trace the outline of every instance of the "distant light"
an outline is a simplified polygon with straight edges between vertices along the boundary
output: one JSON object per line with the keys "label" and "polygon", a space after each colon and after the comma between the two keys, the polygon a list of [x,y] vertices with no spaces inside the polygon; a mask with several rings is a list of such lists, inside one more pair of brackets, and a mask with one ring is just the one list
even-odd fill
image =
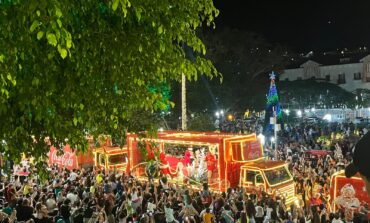
{"label": "distant light", "polygon": [[370,112],[370,107],[368,109]]}
{"label": "distant light", "polygon": [[215,116],[218,117],[220,116],[220,114],[217,110],[217,112],[215,112]]}
{"label": "distant light", "polygon": [[228,115],[228,119],[229,121],[233,120],[233,115],[231,114]]}
{"label": "distant light", "polygon": [[309,113],[309,109],[305,109],[305,113]]}
{"label": "distant light", "polygon": [[265,143],[265,136],[264,135],[260,133],[257,137],[260,141],[260,142],[263,146]]}
{"label": "distant light", "polygon": [[271,142],[275,142],[275,138],[273,137],[271,137]]}
{"label": "distant light", "polygon": [[159,132],[163,132],[165,130],[163,128],[159,128],[158,130]]}
{"label": "distant light", "polygon": [[302,112],[303,111],[299,110],[298,109],[297,114],[300,118],[302,116]]}
{"label": "distant light", "polygon": [[194,118],[194,114],[191,114],[191,117]]}
{"label": "distant light", "polygon": [[324,114],[323,120],[325,120],[329,122],[333,121],[332,120],[332,115],[330,114],[326,114],[325,116]]}
{"label": "distant light", "polygon": [[290,112],[290,111],[291,110],[287,109],[284,111],[288,116]]}
{"label": "distant light", "polygon": [[221,115],[224,115],[224,111],[222,109],[220,112]]}
{"label": "distant light", "polygon": [[315,112],[316,109],[315,108],[311,108],[311,111],[314,112]]}

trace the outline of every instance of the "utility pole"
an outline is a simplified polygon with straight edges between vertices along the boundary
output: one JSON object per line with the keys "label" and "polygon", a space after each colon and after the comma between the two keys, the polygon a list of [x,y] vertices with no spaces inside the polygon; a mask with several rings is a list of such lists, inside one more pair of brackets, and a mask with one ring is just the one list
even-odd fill
{"label": "utility pole", "polygon": [[187,116],[186,111],[187,113],[186,98],[186,79],[184,74],[182,74],[182,78],[181,85],[182,83],[181,92],[182,109],[181,126],[182,130],[184,130],[184,132],[187,128]]}

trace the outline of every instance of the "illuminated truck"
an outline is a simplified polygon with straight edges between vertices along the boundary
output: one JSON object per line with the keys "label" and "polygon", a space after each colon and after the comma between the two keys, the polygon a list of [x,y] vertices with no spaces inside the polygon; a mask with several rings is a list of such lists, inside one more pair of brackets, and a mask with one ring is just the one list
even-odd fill
{"label": "illuminated truck", "polygon": [[86,153],[76,153],[76,151],[72,150],[70,146],[66,145],[63,149],[63,153],[59,154],[56,148],[52,146],[49,153],[49,165],[56,165],[60,167],[69,169],[70,170],[84,168],[90,168],[94,166],[97,168],[101,169],[122,171],[126,171],[127,155],[127,151],[126,147],[121,148],[117,147],[109,146],[105,146],[97,148],[90,147]]}
{"label": "illuminated truck", "polygon": [[144,161],[139,143],[147,147],[154,145],[156,151],[161,153],[160,158],[163,166],[168,167],[168,174],[172,180],[181,183],[191,183],[201,185],[205,182],[209,184],[211,189],[217,191],[225,191],[229,188],[234,188],[238,186],[245,188],[247,192],[260,191],[262,190],[270,194],[274,194],[286,197],[286,204],[291,204],[295,198],[294,185],[292,176],[288,169],[288,164],[284,162],[264,160],[263,149],[255,134],[245,135],[218,133],[173,131],[164,131],[158,133],[157,137],[140,138],[134,134],[129,134],[127,138],[127,144],[128,158],[127,171],[139,176],[145,174],[144,168]]}
{"label": "illuminated truck", "polygon": [[127,152],[127,148],[125,147],[122,148],[118,147],[114,147],[108,146],[110,147],[104,147],[98,148],[93,150],[94,158],[94,162],[95,167],[99,168],[103,168],[107,170],[109,170],[126,171],[126,167],[128,160]]}
{"label": "illuminated truck", "polygon": [[354,213],[358,213],[367,214],[370,218],[368,207],[370,200],[366,190],[365,184],[359,174],[356,175],[350,178],[346,178],[344,171],[339,171],[331,176],[330,189],[330,200],[332,212],[336,212],[340,209],[344,211],[347,220],[352,220]]}

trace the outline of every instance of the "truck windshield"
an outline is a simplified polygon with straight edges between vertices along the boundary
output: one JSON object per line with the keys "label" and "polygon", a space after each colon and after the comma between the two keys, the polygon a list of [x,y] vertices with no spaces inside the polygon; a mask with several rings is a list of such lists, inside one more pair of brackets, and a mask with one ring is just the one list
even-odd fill
{"label": "truck windshield", "polygon": [[110,155],[108,158],[109,165],[110,164],[119,164],[126,163],[127,161],[127,153],[121,153],[123,154]]}
{"label": "truck windshield", "polygon": [[275,169],[263,171],[265,172],[265,175],[270,185],[275,185],[292,179],[291,175],[289,174],[287,169],[284,166],[279,168]]}

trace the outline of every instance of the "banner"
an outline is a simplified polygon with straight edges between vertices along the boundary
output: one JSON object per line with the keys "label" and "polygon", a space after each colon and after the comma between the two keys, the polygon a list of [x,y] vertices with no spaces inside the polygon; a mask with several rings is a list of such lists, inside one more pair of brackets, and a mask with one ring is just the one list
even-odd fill
{"label": "banner", "polygon": [[70,170],[78,168],[77,167],[77,157],[75,153],[76,152],[73,152],[69,145],[66,145],[63,149],[63,154],[59,155],[58,154],[58,150],[54,147],[52,146],[50,150],[49,157],[49,163],[50,165],[55,164],[61,167],[64,167]]}
{"label": "banner", "polygon": [[258,140],[253,141],[245,142],[244,143],[244,156],[246,160],[252,160],[257,159],[263,157],[262,149],[260,144]]}

